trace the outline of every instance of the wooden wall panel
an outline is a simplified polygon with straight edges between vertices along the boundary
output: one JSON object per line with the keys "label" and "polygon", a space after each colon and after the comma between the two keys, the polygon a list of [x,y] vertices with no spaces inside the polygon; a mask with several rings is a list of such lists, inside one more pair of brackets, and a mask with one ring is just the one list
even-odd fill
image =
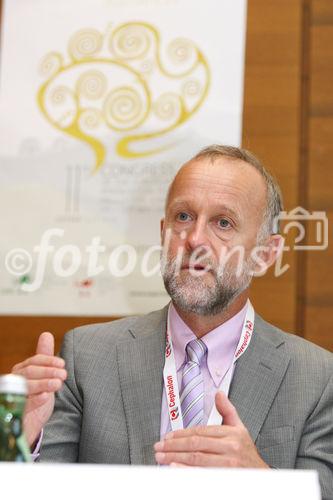
{"label": "wooden wall panel", "polygon": [[308,131],[308,172],[307,195],[309,210],[326,211],[328,216],[329,224],[329,246],[327,250],[315,252],[307,252],[305,262],[305,272],[306,278],[304,299],[305,311],[305,322],[304,337],[333,351],[333,252],[332,248],[333,226],[333,170],[332,166],[333,152],[333,36],[333,2],[329,0],[311,0],[310,51],[309,110]]}
{"label": "wooden wall panel", "polygon": [[[302,64],[302,24],[303,2],[299,0],[249,0],[248,5],[248,28],[246,58],[243,135],[243,146],[255,152],[264,162],[277,179],[283,192],[285,208],[289,211],[298,205],[300,140],[300,115]],[[265,277],[256,278],[252,293],[252,300],[257,311],[269,321],[288,331],[296,331],[297,269],[297,254],[291,252],[283,258],[283,263],[290,264],[290,269],[283,276],[275,277],[272,269]]]}
{"label": "wooden wall panel", "polygon": [[313,25],[328,24],[333,25],[333,4],[331,0],[311,0],[312,24]]}

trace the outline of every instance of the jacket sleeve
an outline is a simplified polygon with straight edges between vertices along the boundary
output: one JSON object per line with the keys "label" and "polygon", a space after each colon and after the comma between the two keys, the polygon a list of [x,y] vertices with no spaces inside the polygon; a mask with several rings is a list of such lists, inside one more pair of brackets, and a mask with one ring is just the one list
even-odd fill
{"label": "jacket sleeve", "polygon": [[301,440],[297,455],[296,468],[303,469],[313,469],[318,471],[323,500],[331,500],[333,497],[333,374],[327,383],[317,404],[313,411],[307,420]]}

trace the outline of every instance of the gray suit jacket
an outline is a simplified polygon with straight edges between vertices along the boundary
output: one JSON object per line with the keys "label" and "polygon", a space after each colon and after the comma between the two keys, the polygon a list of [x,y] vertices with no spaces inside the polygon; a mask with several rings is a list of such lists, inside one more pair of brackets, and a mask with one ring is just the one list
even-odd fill
{"label": "gray suit jacket", "polygon": [[[154,464],[153,444],[159,440],[167,308],[143,316],[76,328],[65,335],[61,355],[66,361],[68,379],[57,396],[54,413],[46,427],[40,457],[41,461],[103,463],[116,464]],[[296,336],[284,333],[256,315],[253,338],[249,347],[237,363],[229,396],[250,433],[263,459],[272,467],[318,469],[324,498],[333,499],[333,355],[326,351]]]}

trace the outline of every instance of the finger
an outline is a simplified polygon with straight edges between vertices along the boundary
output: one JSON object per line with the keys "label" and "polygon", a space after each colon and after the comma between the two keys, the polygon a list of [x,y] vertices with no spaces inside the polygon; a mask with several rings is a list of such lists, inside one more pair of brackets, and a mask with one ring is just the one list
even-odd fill
{"label": "finger", "polygon": [[54,339],[53,335],[49,332],[43,332],[39,337],[37,345],[36,354],[42,354],[50,356],[54,356]]}
{"label": "finger", "polygon": [[183,468],[190,467],[184,464],[173,462],[171,462],[170,465],[170,467],[181,468]]}
{"label": "finger", "polygon": [[239,416],[235,407],[230,401],[226,395],[226,394],[221,391],[216,393],[215,400],[215,404],[218,411],[223,418],[223,425],[236,426],[244,426]]}
{"label": "finger", "polygon": [[204,427],[200,426],[174,431],[167,434],[164,439],[166,440],[173,439],[177,439],[185,437],[198,436],[217,437],[221,437],[228,436],[233,429],[229,426],[225,425],[225,426],[218,425],[218,426],[209,425]]}
{"label": "finger", "polygon": [[161,465],[169,465],[173,463],[181,464],[186,466],[209,467],[213,467],[228,466],[228,458],[220,455],[198,452],[194,452],[184,453],[186,452],[164,453],[159,452],[155,454],[155,461]]}
{"label": "finger", "polygon": [[12,372],[15,373],[19,370],[27,366],[31,365],[46,366],[63,368],[66,362],[61,358],[54,356],[49,356],[41,354],[38,354],[26,359],[22,362],[17,364],[13,367]]}
{"label": "finger", "polygon": [[22,375],[28,379],[48,379],[57,378],[63,380],[65,380],[67,376],[67,373],[65,369],[50,367],[31,365],[16,370],[16,374]]}
{"label": "finger", "polygon": [[43,379],[41,380],[27,380],[28,390],[28,392],[29,396],[39,394],[45,392],[51,393],[57,391],[61,388],[62,384],[62,380],[56,379]]}
{"label": "finger", "polygon": [[201,452],[221,454],[226,453],[226,445],[230,440],[217,438],[215,437],[210,437],[194,435],[194,436],[182,438],[167,440],[159,442],[154,445],[154,450],[157,452],[195,452],[199,451]]}
{"label": "finger", "polygon": [[44,392],[36,395],[30,396],[29,396],[27,400],[27,407],[29,407],[35,410],[44,405],[48,400],[50,396],[50,393]]}

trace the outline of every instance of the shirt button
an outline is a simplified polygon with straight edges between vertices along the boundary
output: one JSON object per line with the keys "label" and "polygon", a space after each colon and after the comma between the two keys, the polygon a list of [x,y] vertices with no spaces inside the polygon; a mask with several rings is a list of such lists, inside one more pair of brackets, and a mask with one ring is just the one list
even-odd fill
{"label": "shirt button", "polygon": [[216,376],[220,377],[222,373],[221,372],[220,370],[216,370],[215,375],[216,373]]}

